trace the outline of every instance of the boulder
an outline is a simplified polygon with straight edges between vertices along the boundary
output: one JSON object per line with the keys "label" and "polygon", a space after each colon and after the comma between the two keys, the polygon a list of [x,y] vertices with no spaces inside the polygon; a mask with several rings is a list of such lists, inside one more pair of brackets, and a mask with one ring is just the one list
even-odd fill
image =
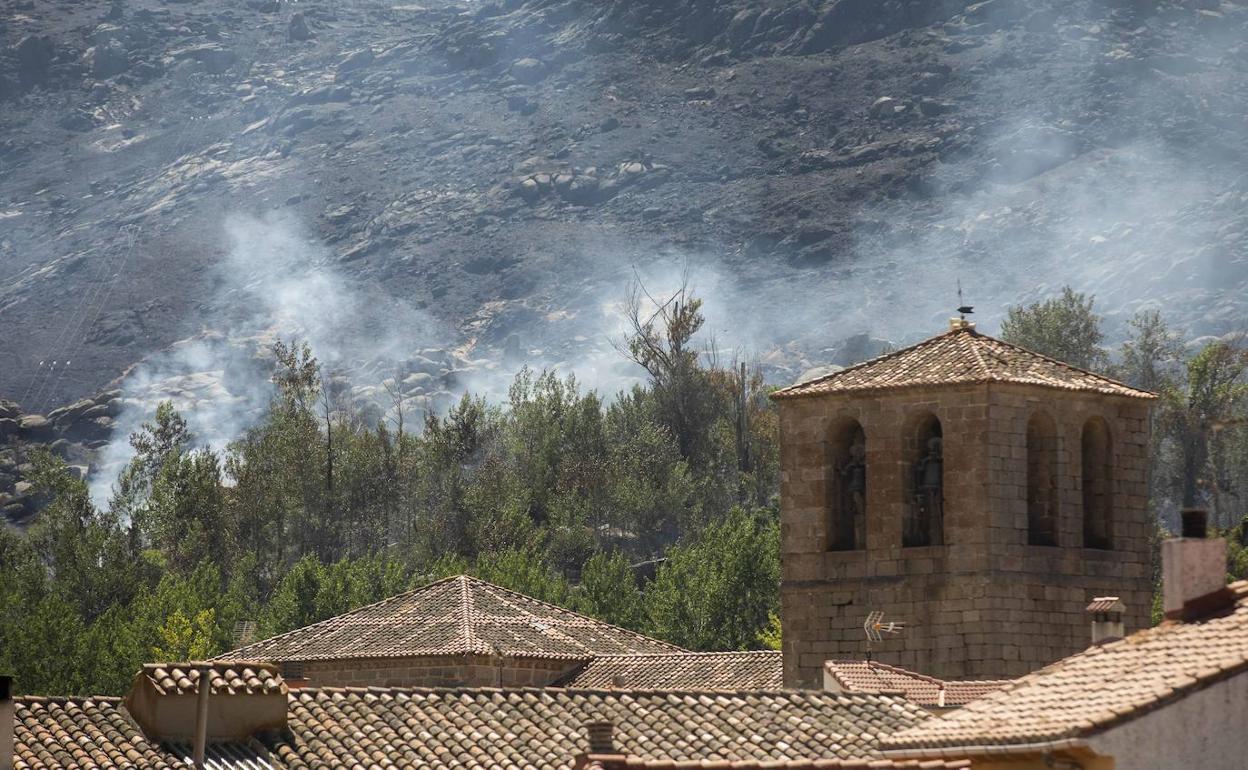
{"label": "boulder", "polygon": [[85,56],[86,62],[94,78],[103,80],[125,72],[129,64],[126,50],[119,41],[114,40],[105,44],[98,44],[87,51]]}
{"label": "boulder", "polygon": [[295,12],[290,18],[287,28],[287,37],[289,41],[296,42],[305,41],[312,38],[313,34],[309,28],[305,16],[303,12]]}
{"label": "boulder", "polygon": [[336,70],[338,75],[348,74],[365,68],[371,65],[375,61],[375,56],[371,48],[365,47],[350,54],[339,63]]}
{"label": "boulder", "polygon": [[546,64],[539,59],[527,57],[514,61],[509,70],[511,76],[518,82],[531,85],[541,81],[548,73]]}
{"label": "boulder", "polygon": [[868,111],[871,118],[880,119],[891,117],[905,107],[898,99],[887,96],[882,96],[874,101]]}
{"label": "boulder", "polygon": [[21,416],[18,424],[20,431],[26,439],[40,440],[50,438],[53,432],[53,427],[51,421],[46,416],[35,414],[30,414]]}
{"label": "boulder", "polygon": [[209,73],[220,74],[225,72],[237,61],[234,51],[216,43],[205,43],[192,46],[175,51],[172,55],[175,60],[199,62]]}
{"label": "boulder", "polygon": [[20,40],[14,48],[14,52],[18,65],[18,73],[19,79],[23,85],[28,86],[42,82],[47,76],[49,67],[55,55],[55,49],[50,37],[43,35],[28,35]]}

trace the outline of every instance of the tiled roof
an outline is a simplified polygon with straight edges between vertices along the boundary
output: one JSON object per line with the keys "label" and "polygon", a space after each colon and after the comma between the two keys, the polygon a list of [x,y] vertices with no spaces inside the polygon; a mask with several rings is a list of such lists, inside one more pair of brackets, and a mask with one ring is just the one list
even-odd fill
{"label": "tiled roof", "polygon": [[592,754],[584,770],[960,770],[971,767],[970,760],[940,760],[834,759],[792,759],[759,762],[754,760],[740,761],[700,760],[681,761],[644,759],[636,757],[628,757],[614,761],[608,757],[597,758]]}
{"label": "tiled roof", "polygon": [[99,768],[138,768],[164,770],[175,766],[171,757],[162,750],[158,743],[148,740],[130,718],[120,698],[62,698],[20,697],[16,700],[14,732],[15,745],[14,770],[95,770]]}
{"label": "tiled roof", "polygon": [[679,652],[683,649],[534,599],[475,578],[461,574],[315,624],[251,644],[225,654],[223,658],[285,661],[465,654],[497,654],[526,657],[588,659],[598,655]]}
{"label": "tiled roof", "polygon": [[[762,763],[800,757],[814,759],[880,759],[880,737],[920,723],[929,715],[900,697],[793,690],[768,692],[523,689],[458,689],[310,688],[290,693],[288,730],[261,734],[250,743],[218,748],[221,755],[250,752],[277,769],[386,766],[397,770],[490,770],[521,767],[536,770],[569,770],[576,756],[588,750],[584,723],[606,719],[614,722],[616,746],[629,755],[655,760],[738,760]],[[180,765],[185,746],[165,747],[147,739],[127,714],[119,699],[69,699],[17,698],[16,770],[111,768],[171,768]]]}
{"label": "tiled roof", "polygon": [[560,683],[573,688],[634,688],[755,689],[778,689],[783,687],[782,653],[773,651],[744,652],[677,653],[673,654],[608,656],[598,657]]}
{"label": "tiled roof", "polygon": [[[272,694],[285,694],[287,689],[277,668],[272,665],[250,661],[217,660],[209,662],[212,666],[211,695]],[[167,663],[145,664],[141,672],[152,684],[157,693],[167,695],[196,694],[199,675],[198,664],[193,663]]]}
{"label": "tiled roof", "polygon": [[1154,394],[1118,382],[977,332],[971,327],[954,329],[915,345],[821,377],[778,390],[772,396],[778,399],[828,394],[896,389],[905,387],[999,382],[1035,385],[1071,390],[1143,398],[1155,398]]}
{"label": "tiled roof", "polygon": [[[948,681],[938,679],[874,661],[856,660],[830,660],[825,662],[825,670],[835,678],[846,690],[858,692],[883,693],[902,693],[908,700],[925,707],[950,707],[961,706],[1005,686],[1012,680],[988,680]],[[943,701],[940,694],[943,688],[944,694]]]}
{"label": "tiled roof", "polygon": [[1196,622],[1169,622],[1085,650],[1024,677],[952,713],[886,739],[887,748],[901,750],[1046,743],[1081,738],[1144,714],[1225,678],[1248,670],[1248,580],[1230,585],[1237,598],[1229,611]]}

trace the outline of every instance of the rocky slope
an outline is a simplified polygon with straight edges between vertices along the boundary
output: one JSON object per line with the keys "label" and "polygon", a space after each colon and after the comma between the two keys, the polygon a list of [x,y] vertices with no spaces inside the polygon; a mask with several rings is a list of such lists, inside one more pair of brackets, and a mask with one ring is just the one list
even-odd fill
{"label": "rocky slope", "polygon": [[504,2],[231,0],[206,4],[153,0],[0,0],[0,395],[39,415],[112,387],[125,390],[71,407],[128,425],[159,395],[174,395],[223,435],[259,406],[257,354],[276,336],[299,334],[354,380],[365,400],[389,377],[435,407],[466,387],[496,388],[519,363],[560,364],[608,390],[631,375],[610,344],[619,331],[613,310],[635,275],[661,288],[686,271],[708,302],[709,324],[721,345],[767,363],[778,380],[850,353],[845,338],[865,332],[903,342],[936,331],[955,302],[959,279],[990,328],[1008,303],[1032,300],[1068,283],[1095,293],[1112,329],[1139,307],[1157,306],[1190,335],[1225,333],[1243,325],[1248,267],[1248,77],[1248,9],[1237,3],[804,0],[798,3],[737,0],[508,0]]}

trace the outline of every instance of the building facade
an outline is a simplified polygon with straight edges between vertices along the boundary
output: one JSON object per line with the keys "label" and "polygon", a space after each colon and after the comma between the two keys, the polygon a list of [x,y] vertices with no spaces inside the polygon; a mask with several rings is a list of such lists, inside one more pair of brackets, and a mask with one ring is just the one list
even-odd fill
{"label": "building facade", "polygon": [[[1092,597],[1113,593],[1126,603],[1128,631],[1146,625],[1151,602],[1147,470],[1151,395],[977,333],[971,324],[955,321],[950,331],[912,347],[773,394],[780,407],[783,581],[781,602],[786,686],[819,687],[824,660],[872,655],[883,661],[941,678],[995,679],[1019,676],[1089,645],[1085,608]],[[903,632],[869,646],[862,624],[871,610],[904,624]]]}

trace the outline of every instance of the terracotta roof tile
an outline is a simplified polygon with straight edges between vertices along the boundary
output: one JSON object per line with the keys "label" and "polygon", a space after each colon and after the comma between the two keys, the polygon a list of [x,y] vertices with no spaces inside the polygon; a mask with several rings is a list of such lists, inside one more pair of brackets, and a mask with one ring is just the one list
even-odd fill
{"label": "terracotta roof tile", "polygon": [[1126,721],[1208,685],[1248,670],[1248,580],[1230,585],[1237,599],[1226,613],[1186,624],[1172,621],[1088,649],[1021,678],[959,710],[886,739],[886,748],[896,750],[990,746],[1057,741],[1082,737]]}
{"label": "terracotta roof tile", "polygon": [[[629,755],[654,760],[725,760],[767,763],[798,757],[817,759],[880,759],[880,737],[921,723],[929,715],[900,697],[815,691],[669,691],[641,690],[309,688],[290,693],[288,730],[260,735],[250,743],[219,747],[221,756],[253,752],[276,768],[385,766],[401,770],[493,770],[498,767],[567,770],[588,747],[583,727],[586,722],[605,719],[614,722],[616,746]],[[115,698],[58,699],[18,698],[15,770],[117,767],[169,768],[181,765],[186,746],[162,746],[147,739]]]}
{"label": "terracotta roof tile", "polygon": [[[836,679],[844,689],[856,692],[889,693],[902,693],[908,700],[925,707],[957,707],[995,691],[1008,684],[1011,680],[942,680],[878,662],[861,660],[830,660],[825,662],[825,670]],[[940,693],[943,688],[944,694],[943,701]]]}
{"label": "terracotta roof tile", "polygon": [[[217,660],[208,662],[212,666],[211,695],[285,694],[287,689],[278,669],[273,665],[252,661]],[[144,664],[140,674],[149,680],[158,694],[167,695],[192,694],[197,693],[200,662]]]}
{"label": "terracotta roof tile", "polygon": [[779,689],[783,687],[782,653],[773,651],[741,652],[677,653],[673,654],[606,656],[597,657],[563,681],[560,685],[577,688],[646,688],[749,689]]}
{"label": "terracotta roof tile", "polygon": [[461,574],[315,624],[245,646],[226,654],[222,658],[286,661],[466,654],[498,654],[526,657],[588,659],[598,655],[681,652],[679,647],[557,607],[472,577]]}
{"label": "terracotta roof tile", "polygon": [[977,332],[972,328],[959,328],[936,336],[918,344],[827,375],[781,389],[771,395],[777,399],[829,394],[896,389],[905,387],[1002,382],[1033,385],[1139,398],[1155,398],[1154,394],[1118,382]]}
{"label": "terracotta roof tile", "polygon": [[156,743],[147,739],[130,718],[120,698],[62,698],[18,697],[15,702],[15,770],[74,770],[92,768],[149,768],[156,770],[175,767],[172,758]]}

